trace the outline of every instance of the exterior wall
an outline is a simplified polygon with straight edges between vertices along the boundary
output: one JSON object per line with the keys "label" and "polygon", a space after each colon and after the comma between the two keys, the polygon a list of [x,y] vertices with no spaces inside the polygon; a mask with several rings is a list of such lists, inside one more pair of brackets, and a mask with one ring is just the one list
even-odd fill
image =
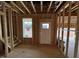
{"label": "exterior wall", "polygon": [[[29,15],[23,16],[19,16],[18,19],[19,23],[18,21],[19,25],[18,27],[19,29],[19,39],[22,40],[22,41],[30,44],[39,45],[39,25],[40,21],[43,21],[40,19],[46,19],[44,20],[48,19],[46,20],[51,22],[51,27],[52,25],[51,30],[52,30],[51,33],[52,40],[51,41],[51,45],[55,45],[56,33],[55,35],[56,31],[56,27],[55,29],[56,25],[56,21],[55,16],[51,15],[45,15],[47,14],[42,15],[41,14],[37,15],[33,15],[31,16]],[[29,40],[24,40],[23,37],[22,22],[22,19],[23,17],[28,18],[32,18],[33,24],[33,28],[32,26],[33,30],[33,38],[27,39]],[[51,20],[50,21],[50,19],[51,19]]]}

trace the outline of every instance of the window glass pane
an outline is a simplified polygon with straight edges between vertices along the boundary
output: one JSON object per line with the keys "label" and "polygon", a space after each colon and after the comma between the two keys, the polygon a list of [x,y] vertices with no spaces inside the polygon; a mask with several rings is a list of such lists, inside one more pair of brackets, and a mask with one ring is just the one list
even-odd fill
{"label": "window glass pane", "polygon": [[32,38],[32,18],[23,18],[23,38]]}
{"label": "window glass pane", "polygon": [[49,24],[47,23],[43,23],[42,25],[42,29],[49,29]]}

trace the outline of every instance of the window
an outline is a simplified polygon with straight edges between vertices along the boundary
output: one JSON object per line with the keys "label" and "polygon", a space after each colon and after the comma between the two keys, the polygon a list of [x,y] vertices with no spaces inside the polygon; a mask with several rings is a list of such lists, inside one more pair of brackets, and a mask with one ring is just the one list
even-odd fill
{"label": "window", "polygon": [[32,38],[32,18],[23,18],[23,38]]}
{"label": "window", "polygon": [[42,25],[42,29],[49,29],[49,24],[47,23],[43,23]]}

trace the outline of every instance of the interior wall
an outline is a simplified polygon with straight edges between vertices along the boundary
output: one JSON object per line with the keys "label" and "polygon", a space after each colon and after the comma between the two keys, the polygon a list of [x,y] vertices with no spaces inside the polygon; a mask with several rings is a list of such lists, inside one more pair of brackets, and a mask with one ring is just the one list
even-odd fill
{"label": "interior wall", "polygon": [[[51,22],[51,31],[52,29],[51,34],[52,40],[51,41],[51,45],[55,45],[56,33],[56,22],[55,15],[51,15],[43,14],[36,14],[38,15],[33,15],[29,16],[31,15],[21,16],[19,14],[18,21],[19,26],[18,24],[19,32],[19,39],[23,41],[21,42],[26,42],[26,43],[35,45],[39,45],[39,41],[40,43],[39,38],[39,24],[41,19],[45,19],[46,20],[47,18],[47,21],[52,21]],[[32,39],[30,38],[31,39],[26,39],[24,40],[23,36],[23,32],[22,28],[23,30],[22,23],[22,18],[32,18],[33,24],[33,28],[32,26],[33,30],[33,38]],[[51,19],[52,20],[50,20],[50,19]]]}
{"label": "interior wall", "polygon": [[[70,26],[72,28],[76,27],[76,25],[75,25],[77,21],[77,16],[71,16],[71,21],[72,19]],[[68,22],[68,16],[64,16],[64,27],[67,28]],[[58,23],[60,22],[57,22],[57,27],[59,24]],[[60,23],[61,25],[59,26],[62,26],[62,23]],[[61,18],[62,20],[62,15]]]}

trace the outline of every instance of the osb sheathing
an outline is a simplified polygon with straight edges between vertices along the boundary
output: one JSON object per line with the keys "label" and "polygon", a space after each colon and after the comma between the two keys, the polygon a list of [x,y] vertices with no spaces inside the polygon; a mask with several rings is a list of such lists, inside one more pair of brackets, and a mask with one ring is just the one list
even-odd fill
{"label": "osb sheathing", "polygon": [[[54,15],[49,15],[45,14],[43,15],[39,14],[37,15],[30,15],[32,16],[28,15],[24,16],[19,16],[18,18],[18,22],[19,26],[18,24],[19,32],[19,39],[23,41],[21,42],[25,42],[29,44],[37,45],[41,44],[39,42],[39,36],[40,30],[38,29],[40,29],[39,25],[40,27],[40,22],[43,21],[47,21],[51,22],[51,45],[55,45],[56,35],[56,16],[55,15],[53,16]],[[23,29],[22,24],[22,18],[32,18],[33,24],[33,28],[32,26],[33,30],[33,38],[31,38],[25,41],[23,37],[23,32],[22,27]],[[45,20],[42,20],[43,19]]]}

